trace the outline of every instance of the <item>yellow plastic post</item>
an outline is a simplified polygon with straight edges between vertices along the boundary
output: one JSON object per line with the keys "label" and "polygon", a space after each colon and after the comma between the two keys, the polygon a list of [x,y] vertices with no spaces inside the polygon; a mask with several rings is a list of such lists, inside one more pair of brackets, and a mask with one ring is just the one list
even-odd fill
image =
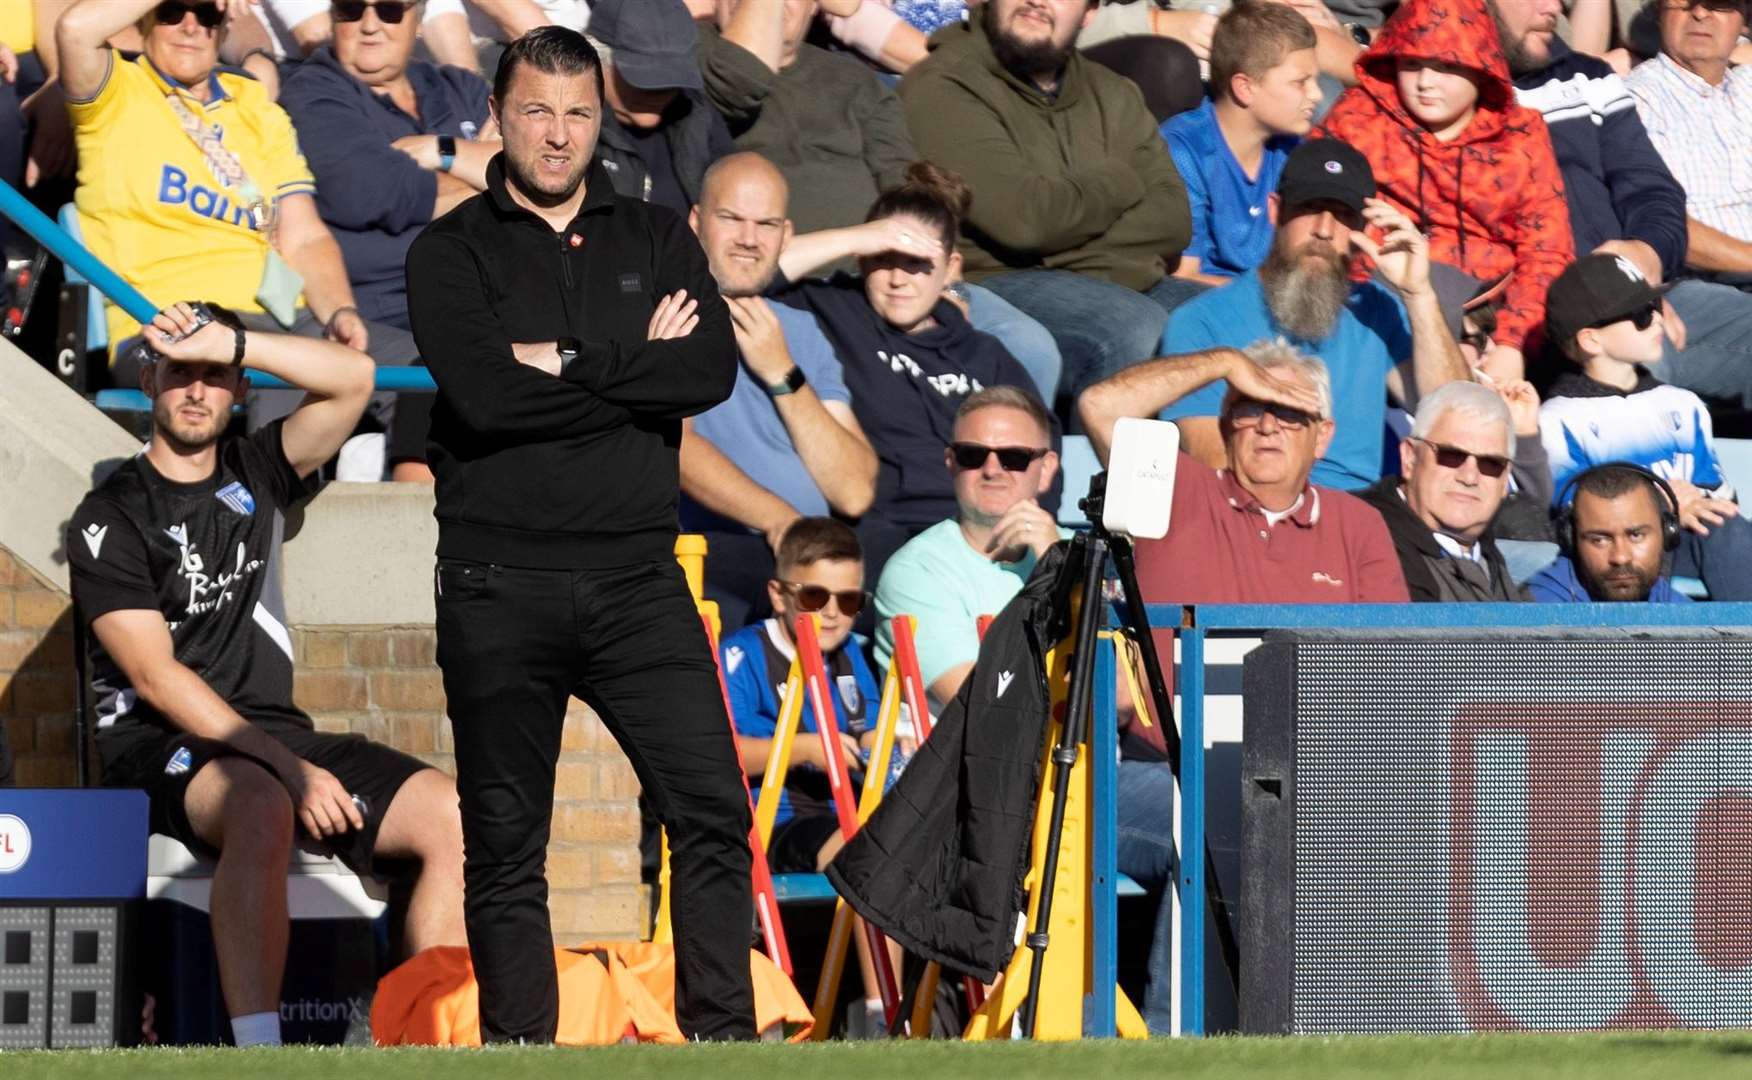
{"label": "yellow plastic post", "polygon": [[671,906],[670,852],[666,830],[660,830],[660,847],[661,853],[657,884],[659,904],[653,928],[651,941],[658,944],[672,944],[673,938],[670,910]]}
{"label": "yellow plastic post", "polygon": [[[837,998],[853,930],[853,913],[843,897],[837,899],[813,1008],[815,1020],[811,1035],[813,1041],[825,1041],[837,1003]],[[876,742],[867,766],[858,809],[858,824],[866,822],[881,799],[897,730],[900,707],[900,689],[896,666],[892,665],[885,679],[878,715]]]}
{"label": "yellow plastic post", "polygon": [[[715,632],[719,625],[716,602],[703,600],[704,564],[709,545],[705,537],[697,534],[681,534],[675,541],[673,553],[682,569],[697,609],[707,615]],[[670,854],[666,830],[660,830],[660,861],[657,884],[659,903],[652,931],[652,942],[664,944],[672,943],[672,929],[670,919]]]}
{"label": "yellow plastic post", "polygon": [[760,795],[756,806],[755,821],[763,848],[769,845],[797,731],[799,727],[804,696],[801,662],[794,655],[788,675],[765,770],[762,775]]}
{"label": "yellow plastic post", "polygon": [[[1081,1038],[1084,995],[1092,991],[1090,963],[1093,948],[1089,901],[1092,791],[1086,746],[1072,768],[1062,833],[1049,934],[1034,1031],[1032,1037],[1046,1042]],[[1046,857],[1053,803],[1051,755],[1061,736],[1063,710],[1069,693],[1070,636],[1050,649],[1046,662],[1052,717],[1041,768],[1042,786],[1033,826],[1030,866],[1024,881],[1029,895],[1025,925],[1032,931],[1042,893],[1040,878]],[[1012,1021],[1027,992],[1034,955],[1025,945],[1019,945],[993,993],[974,1015],[963,1036],[968,1040],[1009,1039]],[[1126,1039],[1147,1035],[1140,1016],[1122,991],[1116,990],[1119,1034]]]}

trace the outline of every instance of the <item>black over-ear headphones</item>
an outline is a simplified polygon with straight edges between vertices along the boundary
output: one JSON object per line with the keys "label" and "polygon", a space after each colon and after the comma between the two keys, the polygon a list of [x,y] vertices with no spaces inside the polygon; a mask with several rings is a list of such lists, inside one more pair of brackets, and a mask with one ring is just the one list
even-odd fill
{"label": "black over-ear headphones", "polygon": [[1643,466],[1628,462],[1610,462],[1591,467],[1575,474],[1560,489],[1557,501],[1560,507],[1554,523],[1557,541],[1566,556],[1574,558],[1575,548],[1574,496],[1580,483],[1588,476],[1598,473],[1613,471],[1633,474],[1642,478],[1659,493],[1659,507],[1664,551],[1672,552],[1678,545],[1682,535],[1678,512],[1679,502],[1669,483]]}

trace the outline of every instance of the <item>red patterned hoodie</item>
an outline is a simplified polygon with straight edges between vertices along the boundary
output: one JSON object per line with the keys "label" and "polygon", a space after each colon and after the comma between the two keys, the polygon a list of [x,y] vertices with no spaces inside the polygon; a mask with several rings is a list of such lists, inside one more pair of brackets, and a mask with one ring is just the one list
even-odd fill
{"label": "red patterned hoodie", "polygon": [[[1542,330],[1548,286],[1575,256],[1562,179],[1545,122],[1537,111],[1515,104],[1508,67],[1484,0],[1406,0],[1355,66],[1361,82],[1341,95],[1322,125],[1324,133],[1351,143],[1370,160],[1381,196],[1406,213],[1429,238],[1432,256],[1488,283],[1512,273],[1501,300],[1495,341],[1529,352]],[[1467,67],[1482,75],[1476,113],[1452,141],[1441,142],[1404,108],[1396,85],[1396,58],[1432,59]]]}

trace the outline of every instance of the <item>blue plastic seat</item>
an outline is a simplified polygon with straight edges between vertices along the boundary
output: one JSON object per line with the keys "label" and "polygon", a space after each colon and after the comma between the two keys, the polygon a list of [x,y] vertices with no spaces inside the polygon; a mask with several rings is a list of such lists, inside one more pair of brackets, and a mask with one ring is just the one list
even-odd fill
{"label": "blue plastic seat", "polygon": [[[102,293],[69,264],[63,263],[66,282],[70,285],[84,285],[87,289],[87,323],[85,344],[88,351],[106,350],[108,346],[106,301]],[[58,224],[77,242],[84,244],[78,213],[73,203],[61,205],[57,215]]]}

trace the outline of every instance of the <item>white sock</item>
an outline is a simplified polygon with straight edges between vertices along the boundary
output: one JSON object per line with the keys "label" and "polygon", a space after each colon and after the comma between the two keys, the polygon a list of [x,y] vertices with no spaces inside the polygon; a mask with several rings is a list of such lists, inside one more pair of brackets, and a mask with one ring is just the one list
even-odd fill
{"label": "white sock", "polygon": [[866,1022],[865,1037],[874,1039],[887,1038],[887,1022],[882,998],[865,999],[864,1006]]}
{"label": "white sock", "polygon": [[231,1022],[235,1045],[239,1048],[254,1046],[281,1046],[280,1016],[276,1011],[250,1014],[232,1018]]}

